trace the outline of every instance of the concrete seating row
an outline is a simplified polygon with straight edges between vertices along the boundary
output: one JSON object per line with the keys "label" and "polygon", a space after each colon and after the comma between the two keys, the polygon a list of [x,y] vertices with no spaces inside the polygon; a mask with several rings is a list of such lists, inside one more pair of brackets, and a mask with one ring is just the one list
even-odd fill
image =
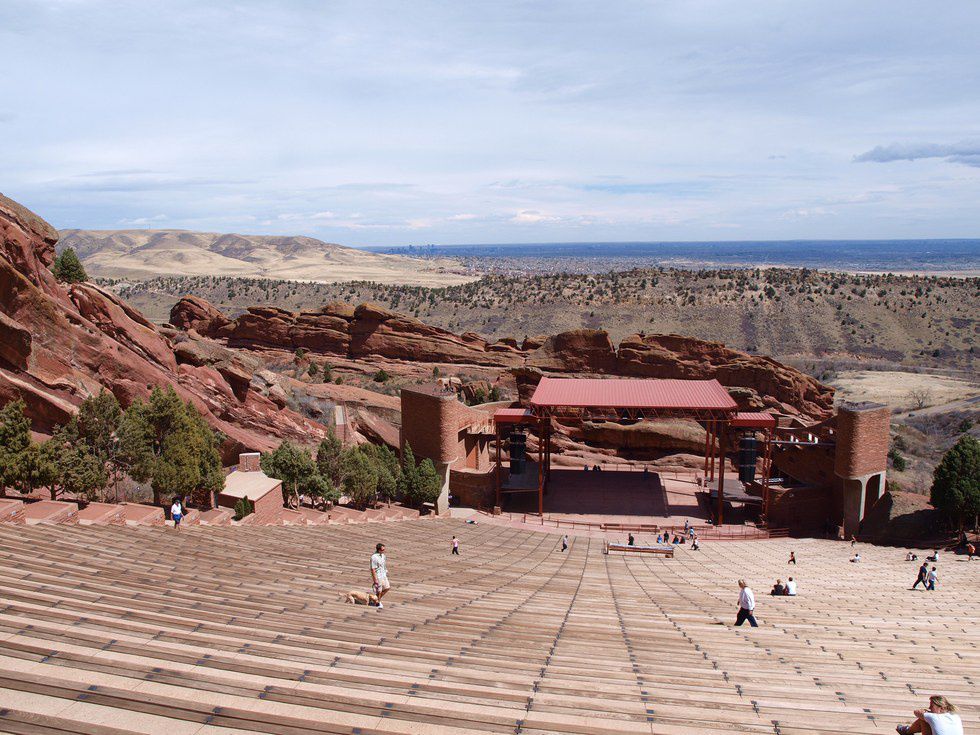
{"label": "concrete seating row", "polygon": [[[975,692],[980,665],[979,564],[944,556],[937,591],[908,590],[918,565],[904,563],[904,550],[860,546],[863,562],[851,565],[849,544],[811,540],[705,542],[698,553],[679,546],[670,560],[647,554],[606,555],[602,540],[576,536],[563,554],[559,535],[495,525],[438,519],[395,523],[171,528],[153,526],[0,524],[0,732],[161,733],[568,733],[756,733],[804,735],[889,732],[932,693],[942,693],[961,706],[968,732],[980,724]],[[383,610],[343,603],[345,592],[369,587],[368,559],[378,541],[387,544],[392,588]],[[733,627],[738,577],[755,588],[760,628]],[[769,598],[768,585],[791,575],[798,581],[799,596]],[[462,542],[460,556],[449,554],[453,534]],[[799,564],[786,565],[792,549]]]}

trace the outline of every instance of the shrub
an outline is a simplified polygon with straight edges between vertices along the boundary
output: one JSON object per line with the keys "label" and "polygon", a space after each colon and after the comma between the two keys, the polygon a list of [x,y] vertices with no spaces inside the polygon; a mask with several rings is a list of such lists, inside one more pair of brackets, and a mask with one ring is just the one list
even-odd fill
{"label": "shrub", "polygon": [[382,383],[388,382],[391,378],[391,376],[388,372],[383,369],[380,369],[374,374],[373,379],[375,382]]}
{"label": "shrub", "polygon": [[234,520],[239,521],[250,514],[254,513],[254,504],[247,497],[243,497],[236,502],[234,509],[235,513]]}
{"label": "shrub", "polygon": [[894,445],[888,452],[888,457],[891,461],[894,469],[900,472],[904,472],[907,468],[907,462],[905,458]]}

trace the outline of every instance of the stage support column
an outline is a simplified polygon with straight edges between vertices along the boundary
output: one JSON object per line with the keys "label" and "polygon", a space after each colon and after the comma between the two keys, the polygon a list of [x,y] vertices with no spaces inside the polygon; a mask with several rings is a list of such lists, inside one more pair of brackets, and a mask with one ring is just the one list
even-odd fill
{"label": "stage support column", "polygon": [[500,425],[495,423],[496,457],[495,481],[496,485],[496,506],[501,507],[501,464],[502,460],[501,455],[501,448]]}
{"label": "stage support column", "polygon": [[723,526],[724,486],[727,446],[727,427],[726,422],[719,422],[719,445],[718,458],[719,462],[718,479],[717,526]]}
{"label": "stage support column", "polygon": [[550,421],[549,419],[546,431],[545,458],[545,475],[544,477],[546,490],[550,482],[551,462],[552,440],[552,435]]}
{"label": "stage support column", "polygon": [[763,511],[767,527],[769,526],[770,485],[772,454],[772,431],[766,428],[765,433],[765,451],[763,465],[763,492],[764,496]]}
{"label": "stage support column", "polygon": [[717,446],[716,446],[718,438],[718,422],[712,422],[712,428],[710,452],[710,464],[709,466],[710,480],[714,481],[715,477]]}
{"label": "stage support column", "polygon": [[711,443],[711,422],[706,420],[705,424],[706,438],[704,456],[704,471],[703,473],[705,484],[707,484],[709,476],[708,474],[710,449]]}
{"label": "stage support column", "polygon": [[544,426],[543,421],[539,423],[538,448],[538,462],[539,474],[538,480],[539,510],[539,514],[543,518],[544,470]]}

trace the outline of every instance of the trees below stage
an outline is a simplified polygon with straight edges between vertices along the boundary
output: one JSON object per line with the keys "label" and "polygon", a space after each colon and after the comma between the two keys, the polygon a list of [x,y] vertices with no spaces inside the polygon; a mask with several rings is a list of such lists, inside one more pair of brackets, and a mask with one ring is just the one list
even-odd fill
{"label": "trees below stage", "polygon": [[954,446],[947,451],[935,470],[930,496],[930,502],[947,516],[960,531],[970,522],[976,524],[980,511],[980,441],[968,434],[961,437]]}
{"label": "trees below stage", "polygon": [[323,505],[330,501],[334,502],[344,495],[357,507],[368,507],[379,501],[401,501],[417,507],[437,500],[443,484],[432,462],[426,459],[417,465],[410,446],[406,446],[401,464],[393,451],[387,446],[366,444],[344,447],[332,430],[319,444],[314,458],[307,449],[284,440],[274,451],[262,454],[261,469],[269,476],[283,481],[284,494],[288,505],[298,504],[300,495],[306,496],[315,505]]}
{"label": "trees below stage", "polygon": [[8,403],[0,412],[0,486],[13,488],[23,493],[47,486],[53,499],[64,493],[89,501],[109,499],[120,480],[126,476],[151,485],[155,503],[159,504],[164,495],[190,496],[195,505],[209,508],[211,493],[223,487],[223,476],[218,449],[221,441],[190,402],[184,403],[169,386],[165,391],[155,387],[147,401],[137,400],[124,411],[111,393],[104,391],[85,400],[76,415],[63,426],[57,427],[51,439],[40,443],[32,440],[22,401]]}

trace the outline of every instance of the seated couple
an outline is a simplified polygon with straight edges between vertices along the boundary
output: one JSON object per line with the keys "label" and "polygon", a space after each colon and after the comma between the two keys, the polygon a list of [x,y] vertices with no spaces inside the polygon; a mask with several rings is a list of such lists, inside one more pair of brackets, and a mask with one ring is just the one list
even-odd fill
{"label": "seated couple", "polygon": [[778,578],[770,593],[772,596],[795,596],[797,593],[797,584],[790,576],[784,586],[783,581]]}

